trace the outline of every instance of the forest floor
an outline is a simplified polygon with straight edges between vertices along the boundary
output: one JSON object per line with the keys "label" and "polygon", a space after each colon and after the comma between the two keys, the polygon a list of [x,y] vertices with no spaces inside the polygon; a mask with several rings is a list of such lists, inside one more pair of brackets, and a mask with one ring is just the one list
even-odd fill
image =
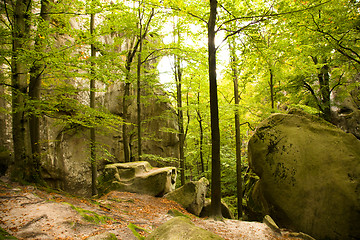
{"label": "forest floor", "polygon": [[[189,213],[176,203],[167,199],[138,194],[122,192],[112,192],[98,199],[92,199],[75,197],[68,194],[41,189],[33,186],[23,186],[9,181],[5,178],[0,178],[0,227],[4,229],[0,232],[0,239],[84,239],[107,232],[115,234],[117,239],[130,240],[137,240],[131,229],[137,229],[136,234],[145,236],[172,217],[168,214],[168,210],[176,210],[190,217],[193,223],[198,226],[206,229],[226,239],[260,240],[273,239],[298,239],[278,234],[263,223],[232,220],[216,221],[208,219],[201,219]],[[6,234],[3,230],[10,235],[4,238]]]}

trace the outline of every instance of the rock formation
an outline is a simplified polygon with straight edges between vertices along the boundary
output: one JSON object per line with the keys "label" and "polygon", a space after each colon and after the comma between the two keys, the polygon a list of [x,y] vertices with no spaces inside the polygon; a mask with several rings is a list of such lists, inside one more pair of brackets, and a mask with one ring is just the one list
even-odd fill
{"label": "rock formation", "polygon": [[321,119],[295,110],[294,114],[274,114],[259,125],[254,135],[249,141],[249,162],[251,167],[261,179],[256,184],[252,195],[257,209],[265,215],[269,214],[280,226],[307,233],[317,239],[360,239],[360,184],[359,180],[360,172],[360,142],[352,134],[348,134]]}
{"label": "rock formation", "polygon": [[[333,92],[333,97],[332,118],[332,122],[337,126],[346,132],[351,133],[359,139],[360,139],[360,89],[359,85],[353,88],[349,93],[344,93],[339,90]],[[357,74],[353,80],[353,84],[360,82],[360,74]],[[340,97],[344,95],[346,97]]]}
{"label": "rock formation", "polygon": [[213,233],[201,228],[194,225],[189,218],[183,217],[175,217],[165,223],[153,231],[149,236],[144,239],[147,240],[212,240],[210,239],[217,240],[221,240],[224,239],[218,236]]}
{"label": "rock formation", "polygon": [[174,190],[176,183],[176,168],[172,167],[154,168],[146,161],[139,161],[141,162],[122,163],[118,163],[106,165],[101,182],[101,189],[104,193],[112,190],[146,194],[153,196],[161,196]]}
{"label": "rock formation", "polygon": [[209,182],[206,178],[202,178],[198,181],[192,181],[185,184],[179,188],[174,191],[169,193],[163,196],[178,203],[188,211],[199,217],[205,203],[205,199]]}
{"label": "rock formation", "polygon": [[[91,181],[89,135],[89,129],[83,127],[79,127],[69,130],[69,126],[63,125],[54,126],[54,121],[49,118],[44,118],[42,135],[44,155],[43,162],[43,174],[46,180],[51,186],[60,188],[68,192],[83,196],[88,196],[91,192]],[[177,134],[173,131],[166,131],[169,129],[177,130],[177,124],[176,116],[170,104],[162,99],[166,98],[160,90],[157,92],[152,92],[152,97],[147,99],[147,103],[143,107],[142,111],[144,122],[142,126],[144,134],[142,144],[142,150],[143,154],[151,155],[161,158],[174,159],[178,157],[178,139]],[[97,132],[98,151],[97,155],[98,159],[99,176],[102,172],[105,165],[110,162],[115,163],[120,162],[124,162],[121,128],[119,124],[117,132]],[[121,116],[121,100],[123,89],[123,84],[115,84],[102,96],[98,100],[113,114]],[[136,120],[135,99],[131,100],[129,110],[129,122],[130,122],[128,131],[132,134],[130,138],[130,148],[133,161],[137,153],[135,127]],[[153,161],[144,157],[143,160],[147,160],[154,166],[176,166],[176,162]]]}

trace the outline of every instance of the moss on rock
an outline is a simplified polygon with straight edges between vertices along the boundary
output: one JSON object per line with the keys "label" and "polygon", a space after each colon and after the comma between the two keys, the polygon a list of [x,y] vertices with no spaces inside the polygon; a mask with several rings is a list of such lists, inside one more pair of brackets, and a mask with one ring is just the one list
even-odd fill
{"label": "moss on rock", "polygon": [[224,239],[215,234],[206,230],[196,226],[192,223],[190,219],[181,216],[173,218],[162,225],[152,232],[149,236],[144,239],[147,240],[222,240]]}

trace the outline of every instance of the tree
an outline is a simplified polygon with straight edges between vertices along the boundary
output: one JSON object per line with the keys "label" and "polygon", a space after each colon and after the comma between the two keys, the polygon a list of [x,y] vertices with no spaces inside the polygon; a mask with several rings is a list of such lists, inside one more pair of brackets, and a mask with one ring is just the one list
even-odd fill
{"label": "tree", "polygon": [[41,95],[41,86],[42,82],[43,74],[45,70],[46,66],[43,59],[46,49],[46,39],[49,37],[46,30],[49,27],[50,17],[48,13],[50,10],[50,2],[47,0],[41,0],[40,16],[38,20],[38,27],[34,45],[34,49],[37,53],[39,57],[33,61],[33,63],[30,69],[29,95],[29,99],[33,102],[33,106],[34,110],[30,113],[29,126],[31,142],[33,173],[35,181],[39,182],[41,178],[41,153],[40,130],[40,121],[41,111],[40,107]]}
{"label": "tree", "polygon": [[[92,186],[92,195],[97,195],[97,172],[96,151],[96,131],[95,127],[91,127],[90,130],[90,160],[91,164]],[[90,108],[94,109],[95,107],[95,90],[96,92],[95,79],[96,75],[95,70],[95,62],[96,54],[95,45],[92,41],[90,48],[91,54],[90,52],[91,57],[90,82]],[[92,11],[90,14],[90,34],[94,41],[95,18],[95,15]]]}
{"label": "tree", "polygon": [[26,111],[27,82],[27,78],[29,70],[27,65],[26,52],[29,48],[31,0],[16,0],[15,5],[13,19],[8,22],[12,22],[12,57],[11,61],[12,79],[11,85],[12,87],[12,128],[14,151],[14,167],[12,171],[12,178],[19,181],[34,181],[34,172],[36,173],[35,167],[31,162],[31,152],[29,131],[28,124],[28,119]]}
{"label": "tree", "polygon": [[[179,143],[180,173],[181,185],[185,185],[185,163],[184,148],[185,140],[184,121],[182,101],[182,76],[181,57],[174,54],[174,72],[176,87],[177,112],[179,131],[178,135],[179,139]],[[178,23],[177,26],[175,24],[174,29],[174,38],[176,42],[177,48],[181,49],[180,48],[181,40],[179,25]]]}
{"label": "tree", "polygon": [[210,14],[208,24],[208,52],[209,72],[210,94],[211,125],[212,147],[212,171],[211,192],[212,190],[211,198],[211,202],[212,216],[215,218],[222,218],[221,207],[221,189],[220,148],[220,134],[219,125],[218,102],[217,90],[216,69],[216,59],[215,36],[216,32],[215,30],[217,10],[217,0],[210,0]]}
{"label": "tree", "polygon": [[[149,29],[151,21],[155,13],[153,8],[144,27],[144,31],[141,31],[142,35],[140,35],[137,39],[135,43],[132,43],[129,50],[126,58],[125,69],[126,73],[125,74],[125,82],[123,100],[123,117],[126,121],[128,118],[128,100],[130,95],[131,75],[131,66],[136,53],[137,52],[140,45],[140,42],[147,36]],[[124,158],[125,162],[129,162],[130,160],[129,136],[128,132],[127,123],[125,122],[122,127],[123,144]]]}
{"label": "tree", "polygon": [[237,66],[238,60],[236,54],[236,46],[235,39],[229,39],[229,47],[231,62],[231,67],[233,78],[234,89],[235,109],[235,114],[234,118],[235,122],[235,134],[236,156],[236,164],[237,186],[237,201],[238,215],[238,219],[241,219],[242,215],[242,199],[243,195],[242,182],[243,182],[242,178],[242,174],[241,151],[242,146],[241,139],[239,106],[240,101],[238,81],[238,71]]}

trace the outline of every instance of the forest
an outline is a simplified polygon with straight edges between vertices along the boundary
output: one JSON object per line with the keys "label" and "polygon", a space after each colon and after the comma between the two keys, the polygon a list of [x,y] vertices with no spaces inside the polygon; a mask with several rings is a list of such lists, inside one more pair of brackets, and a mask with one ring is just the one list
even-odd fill
{"label": "forest", "polygon": [[[284,113],[294,108],[319,117],[335,125],[339,125],[338,115],[350,110],[339,105],[359,85],[360,55],[360,2],[356,0],[274,0],[270,1],[248,0],[173,1],[167,0],[3,0],[0,4],[0,146],[1,161],[5,161],[5,153],[11,152],[13,160],[9,170],[12,180],[46,185],[42,163],[51,153],[46,146],[52,142],[55,146],[61,139],[51,135],[51,130],[61,127],[63,132],[86,131],[88,149],[81,149],[87,157],[92,181],[92,195],[98,195],[97,179],[101,169],[101,162],[152,160],[160,165],[178,166],[178,185],[205,177],[210,180],[213,216],[221,216],[220,201],[224,199],[240,220],[250,199],[248,193],[257,177],[249,168],[247,144],[259,123],[274,113]],[[154,98],[171,106],[154,120],[165,124],[159,131],[177,135],[176,153],[168,156],[158,154],[144,147],[145,141],[160,141],[156,133],[150,132],[148,123],[153,116],[144,111],[152,106]],[[114,153],[100,138],[113,133],[117,134],[121,144],[121,151]],[[106,100],[108,90],[120,91],[119,97]],[[113,104],[121,106],[116,112],[109,110]],[[174,118],[176,128],[165,125]]]}

